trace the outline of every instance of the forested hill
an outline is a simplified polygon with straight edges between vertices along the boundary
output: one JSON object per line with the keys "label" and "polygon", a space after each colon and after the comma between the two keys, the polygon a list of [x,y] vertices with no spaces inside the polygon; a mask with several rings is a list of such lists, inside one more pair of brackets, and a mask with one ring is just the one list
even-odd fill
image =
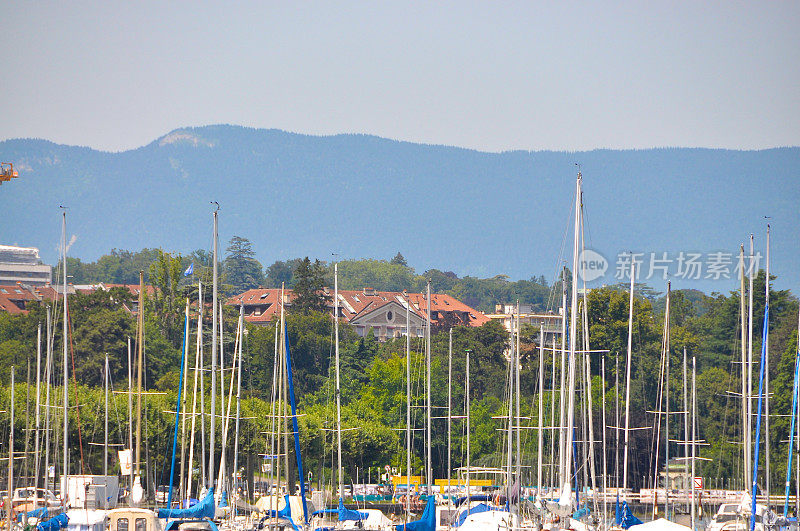
{"label": "forested hill", "polygon": [[[571,216],[576,163],[582,164],[588,245],[607,256],[613,276],[617,253],[629,250],[660,253],[734,251],[754,231],[758,248],[763,249],[764,216],[771,216],[773,225],[773,265],[780,288],[800,289],[794,265],[800,262],[800,250],[792,236],[796,234],[800,148],[742,151],[679,148],[625,151],[487,153],[452,147],[415,144],[362,135],[310,136],[279,131],[219,125],[177,130],[141,148],[115,154],[31,139],[0,141],[0,160],[14,162],[21,177],[0,187],[5,216],[0,235],[3,243],[40,247],[44,261],[55,264],[60,227],[58,205],[69,206],[68,231],[77,238],[69,253],[90,261],[111,249],[159,248],[182,252],[211,247],[210,201],[220,202],[221,241],[238,234],[251,240],[258,259],[265,264],[300,256],[330,260],[333,252],[340,258],[389,257],[400,251],[419,272],[435,267],[451,269],[458,274],[488,277],[504,273],[517,280],[544,274],[551,283],[561,263],[559,254]],[[724,292],[736,288],[736,280],[714,282],[703,278],[692,282],[675,279],[674,286]]]}

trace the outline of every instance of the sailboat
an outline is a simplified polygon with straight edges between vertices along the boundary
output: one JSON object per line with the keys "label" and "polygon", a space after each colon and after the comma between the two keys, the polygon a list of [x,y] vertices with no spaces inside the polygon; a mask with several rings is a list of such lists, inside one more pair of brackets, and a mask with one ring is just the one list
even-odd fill
{"label": "sailboat", "polygon": [[[336,417],[337,467],[338,506],[335,510],[325,509],[313,513],[314,519],[312,527],[316,529],[328,529],[332,528],[337,530],[360,529],[370,531],[389,531],[392,527],[392,522],[380,510],[372,509],[360,509],[356,510],[348,509],[344,503],[344,489],[342,459],[341,422],[340,354],[339,345],[339,313],[338,276],[338,262],[334,267],[334,315],[335,387]],[[330,523],[329,520],[332,516],[336,517],[335,522]]]}

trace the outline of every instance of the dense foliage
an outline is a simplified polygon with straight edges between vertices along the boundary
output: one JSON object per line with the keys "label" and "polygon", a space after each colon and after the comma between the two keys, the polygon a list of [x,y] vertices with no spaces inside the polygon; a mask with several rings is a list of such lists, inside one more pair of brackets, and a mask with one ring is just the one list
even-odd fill
{"label": "dense foliage", "polygon": [[[741,484],[741,445],[729,444],[742,438],[739,399],[734,395],[740,390],[739,295],[680,291],[671,293],[670,411],[683,411],[683,348],[688,353],[688,373],[696,358],[700,437],[709,443],[701,448],[701,474]],[[358,470],[404,465],[405,389],[405,339],[381,343],[370,335],[361,338],[345,324],[340,333],[345,464],[347,476],[354,481]],[[135,321],[129,310],[133,301],[127,288],[71,296],[69,352],[80,410],[71,410],[70,439],[77,442],[79,425],[84,441],[84,469],[97,472],[102,465],[102,453],[94,444],[102,433],[102,359],[109,354],[112,380],[117,392],[128,387],[128,340],[135,351]],[[187,259],[156,251],[146,269],[157,290],[145,303],[146,388],[166,393],[145,398],[148,461],[153,481],[166,482],[168,454],[179,375],[186,294],[191,303],[190,365],[194,365],[197,293],[182,274]],[[464,414],[465,350],[470,350],[472,445],[470,449],[473,464],[499,465],[503,460],[502,416],[507,414],[507,334],[496,321],[478,328],[458,327],[452,331],[452,387],[447,387],[449,330],[434,331],[432,342],[432,401],[440,418],[451,390],[454,415]],[[333,325],[313,300],[304,310],[286,315],[295,386],[301,408],[300,431],[307,465],[316,478],[329,477],[334,461]],[[602,425],[614,426],[616,408],[624,409],[624,386],[629,294],[622,285],[590,290],[586,299],[591,371],[590,387],[596,440]],[[385,289],[419,288],[425,277],[432,278],[436,291],[484,293],[482,300],[508,301],[518,296],[523,303],[544,304],[552,296],[544,281],[511,282],[499,277],[486,282],[435,271],[417,277],[400,256],[390,261],[342,261],[339,267],[342,288],[368,285]],[[797,338],[797,300],[787,291],[772,291],[770,297],[770,340],[772,481],[776,486],[785,473],[788,422]],[[249,326],[244,344],[243,383],[245,394],[240,442],[242,466],[250,473],[257,469],[269,437],[276,326]],[[664,294],[637,287],[634,310],[631,404],[631,426],[652,426],[657,402],[665,301]],[[25,380],[35,381],[37,324],[46,328],[46,305],[33,303],[27,316],[0,315],[0,364],[16,367],[16,409],[32,412],[36,387],[25,388]],[[530,325],[522,330],[522,413],[535,427],[538,408],[539,332]],[[267,282],[283,281],[312,293],[330,271],[324,264],[306,259],[267,268]],[[632,431],[631,482],[634,488],[649,484],[653,468],[653,430]],[[548,427],[558,423],[558,383],[553,384],[553,363],[560,367],[559,345],[554,352],[545,349],[544,410]],[[447,423],[438,417],[433,421],[432,454],[436,476],[447,474]],[[411,341],[414,405],[424,404],[424,347],[419,340]],[[114,442],[125,442],[128,427],[126,395],[113,395],[110,434]],[[759,359],[765,278],[762,271],[755,281],[753,351]],[[52,312],[54,382],[61,382],[62,307],[56,304]],[[226,306],[224,317],[225,362],[231,364],[238,312]],[[455,420],[452,429],[453,467],[464,464],[464,420]],[[529,464],[536,463],[536,430],[523,430],[523,459]],[[619,453],[615,430],[606,430],[609,470],[615,470]],[[9,370],[0,371],[0,409],[9,409]],[[424,446],[421,431],[413,432],[415,471],[422,467]],[[16,415],[16,434],[29,434],[33,415]],[[684,438],[682,414],[671,417],[670,438]],[[196,276],[209,266],[207,255],[193,254]],[[579,384],[579,411],[587,408],[586,382]],[[16,436],[15,445],[22,452],[32,443],[32,437]],[[414,427],[423,426],[422,408],[414,407]],[[80,444],[71,445],[72,462],[80,463]],[[669,454],[682,455],[681,445],[673,441]],[[211,334],[205,332],[204,345],[207,363]],[[2,417],[0,428],[8,436],[8,416]],[[203,328],[210,330],[210,311],[205,311]],[[547,431],[545,463],[552,458]],[[207,400],[211,382],[206,374],[204,385]],[[601,414],[604,399],[608,412],[605,422]],[[50,396],[62,396],[57,386]],[[603,453],[597,444],[598,464]]]}

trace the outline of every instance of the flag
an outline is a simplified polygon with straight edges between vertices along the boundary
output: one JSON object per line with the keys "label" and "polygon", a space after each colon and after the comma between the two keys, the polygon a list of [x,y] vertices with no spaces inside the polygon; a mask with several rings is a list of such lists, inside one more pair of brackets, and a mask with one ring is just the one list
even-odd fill
{"label": "flag", "polygon": [[184,276],[189,276],[193,274],[193,261],[188,268],[184,271]]}

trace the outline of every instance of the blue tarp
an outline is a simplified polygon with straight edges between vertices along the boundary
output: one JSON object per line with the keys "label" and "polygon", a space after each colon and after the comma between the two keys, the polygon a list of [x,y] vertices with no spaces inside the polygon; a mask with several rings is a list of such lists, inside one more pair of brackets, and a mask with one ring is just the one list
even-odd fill
{"label": "blue tarp", "polygon": [[406,524],[402,524],[395,526],[397,531],[435,531],[436,527],[436,508],[434,496],[429,496],[423,513],[420,519]]}
{"label": "blue tarp", "polygon": [[454,526],[459,527],[464,523],[469,515],[474,514],[491,511],[500,510],[496,507],[484,503],[480,503],[473,507],[464,510],[459,514],[456,522]]}
{"label": "blue tarp", "polygon": [[288,520],[292,527],[295,531],[299,531],[291,516],[291,511],[289,495],[285,495],[285,507],[277,512],[273,509],[266,510],[266,516],[262,518],[262,522],[275,517],[284,519]]}
{"label": "blue tarp", "polygon": [[44,522],[38,523],[36,527],[38,531],[57,531],[62,528],[66,528],[69,521],[69,518],[66,513],[62,513]]}
{"label": "blue tarp", "polygon": [[369,514],[360,512],[361,511],[347,509],[344,505],[343,501],[340,497],[338,508],[337,511],[339,516],[338,517],[338,521],[355,521],[366,520]]}
{"label": "blue tarp", "polygon": [[642,521],[633,515],[626,501],[620,502],[618,496],[615,506],[615,518],[616,524],[620,526],[624,529],[628,529],[632,526],[642,524]]}
{"label": "blue tarp", "polygon": [[584,506],[574,512],[572,518],[578,520],[590,514],[590,509],[586,506]]}
{"label": "blue tarp", "polygon": [[[42,507],[26,512],[27,518],[36,518],[41,519],[47,517],[48,513],[48,507]],[[24,513],[20,513],[17,517],[17,522],[21,522],[23,517]]]}
{"label": "blue tarp", "polygon": [[198,519],[203,518],[213,518],[215,514],[214,493],[214,488],[211,488],[201,502],[198,503],[189,508],[183,509],[158,509],[158,518]]}

